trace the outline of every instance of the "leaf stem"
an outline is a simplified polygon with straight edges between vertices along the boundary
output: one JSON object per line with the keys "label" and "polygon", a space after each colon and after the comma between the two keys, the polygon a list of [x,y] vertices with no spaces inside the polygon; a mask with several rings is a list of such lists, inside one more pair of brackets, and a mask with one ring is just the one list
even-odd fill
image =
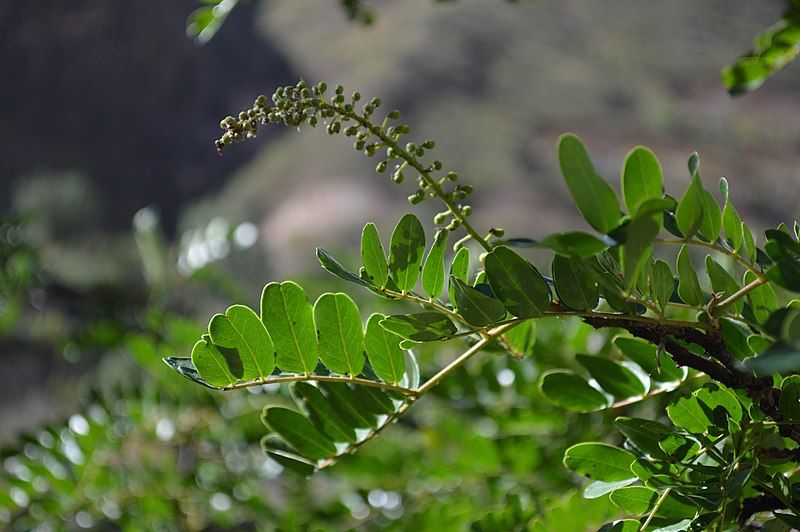
{"label": "leaf stem", "polygon": [[751,291],[766,283],[767,279],[762,276],[760,276],[734,293],[729,296],[712,307],[715,310],[723,310]]}
{"label": "leaf stem", "polygon": [[355,384],[365,386],[379,388],[396,392],[408,396],[413,396],[416,392],[415,390],[389,383],[354,377],[330,375],[311,375],[290,375],[261,379],[252,381],[242,382],[226,386],[218,389],[225,391],[235,390],[264,385],[294,382],[306,382],[310,381],[323,382],[335,382]]}
{"label": "leaf stem", "polygon": [[702,247],[716,251],[730,257],[757,276],[763,282],[767,281],[765,274],[759,269],[736,253],[717,245],[717,244],[698,240],[686,239],[656,239],[655,243],[663,244],[686,245]]}

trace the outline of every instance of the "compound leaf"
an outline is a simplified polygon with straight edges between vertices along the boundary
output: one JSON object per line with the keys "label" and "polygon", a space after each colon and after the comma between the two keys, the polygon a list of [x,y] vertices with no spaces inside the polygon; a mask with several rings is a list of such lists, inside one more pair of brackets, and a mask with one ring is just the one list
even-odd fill
{"label": "compound leaf", "polygon": [[510,249],[502,246],[492,250],[485,258],[485,271],[490,284],[495,294],[505,308],[513,315],[520,318],[540,317],[549,306],[551,300],[549,288],[540,273],[526,260]]}
{"label": "compound leaf", "polygon": [[364,332],[358,308],[348,295],[341,293],[327,293],[320,296],[314,306],[314,320],[317,332],[319,344],[319,356],[324,365],[333,372],[355,376],[361,373],[365,363],[364,350]]}

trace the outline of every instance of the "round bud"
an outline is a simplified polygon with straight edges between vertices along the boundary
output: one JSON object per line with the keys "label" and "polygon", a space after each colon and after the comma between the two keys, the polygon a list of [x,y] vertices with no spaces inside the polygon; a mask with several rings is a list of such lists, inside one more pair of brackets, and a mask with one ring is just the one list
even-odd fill
{"label": "round bud", "polygon": [[343,90],[344,90],[343,86],[339,84],[337,84],[335,88],[335,92],[338,96],[339,95],[343,94]]}
{"label": "round bud", "polygon": [[317,117],[312,115],[307,120],[307,122],[310,126],[315,127],[318,121]]}
{"label": "round bud", "polygon": [[447,217],[450,213],[450,211],[445,211],[437,214],[434,218],[434,223],[438,225],[442,224],[446,221]]}
{"label": "round bud", "polygon": [[363,114],[367,116],[369,116],[373,114],[375,110],[374,106],[370,104],[366,104],[363,108]]}
{"label": "round bud", "polygon": [[396,120],[400,118],[400,112],[396,110],[395,110],[388,113],[387,118],[391,120]]}
{"label": "round bud", "polygon": [[394,147],[388,147],[386,153],[388,158],[391,159],[395,159],[397,156],[396,151]]}
{"label": "round bud", "polygon": [[439,171],[442,169],[443,165],[441,161],[437,160],[435,160],[432,164],[431,166],[434,171]]}
{"label": "round bud", "polygon": [[248,112],[243,111],[238,114],[238,118],[241,122],[241,120],[245,120],[248,118],[247,113]]}
{"label": "round bud", "polygon": [[473,190],[473,186],[471,185],[465,185],[461,187],[461,190],[467,195],[472,194]]}
{"label": "round bud", "polygon": [[416,145],[412,142],[408,142],[405,148],[407,152],[412,153],[416,151]]}
{"label": "round bud", "polygon": [[458,219],[454,218],[453,218],[450,223],[446,226],[446,229],[450,231],[454,231],[460,227],[460,223]]}
{"label": "round bud", "polygon": [[344,109],[346,113],[351,114],[352,114],[354,109],[352,104],[348,104],[350,103],[344,105]]}
{"label": "round bud", "polygon": [[392,179],[395,183],[399,184],[403,182],[404,178],[404,173],[403,175],[402,171],[398,171],[393,174]]}
{"label": "round bud", "polygon": [[361,140],[357,140],[354,144],[354,148],[356,151],[360,151],[364,149],[365,147],[365,141]]}
{"label": "round bud", "polygon": [[420,203],[422,200],[415,194],[408,196],[408,200],[412,205],[416,205]]}
{"label": "round bud", "polygon": [[505,233],[505,232],[503,228],[492,228],[490,231],[491,234],[496,237],[503,237]]}
{"label": "round bud", "polygon": [[303,89],[307,87],[307,83],[303,80],[301,80],[297,83],[296,87],[299,89]]}
{"label": "round bud", "polygon": [[421,147],[418,147],[414,152],[417,157],[423,157],[425,153],[425,149]]}
{"label": "round bud", "polygon": [[374,107],[376,108],[380,107],[382,102],[381,102],[380,98],[375,97],[371,100],[370,104]]}
{"label": "round bud", "polygon": [[320,93],[325,93],[327,90],[328,87],[326,82],[320,82],[317,86]]}
{"label": "round bud", "polygon": [[255,107],[266,107],[267,103],[267,99],[265,95],[262,94],[257,97],[254,103]]}
{"label": "round bud", "polygon": [[461,207],[461,214],[466,217],[469,217],[472,213],[472,207],[468,205],[464,205],[466,206]]}
{"label": "round bud", "polygon": [[352,93],[351,99],[353,102],[357,102],[361,99],[361,95],[360,92],[356,91]]}
{"label": "round bud", "polygon": [[344,134],[347,136],[354,136],[358,132],[358,128],[356,126],[352,125],[351,125],[344,130]]}
{"label": "round bud", "polygon": [[376,167],[376,172],[379,173],[383,173],[386,171],[387,167],[387,161],[381,161]]}
{"label": "round bud", "polygon": [[374,156],[376,150],[376,146],[373,142],[365,147],[364,152],[368,157],[370,157]]}
{"label": "round bud", "polygon": [[434,140],[427,140],[423,142],[422,146],[427,149],[434,149],[436,144]]}

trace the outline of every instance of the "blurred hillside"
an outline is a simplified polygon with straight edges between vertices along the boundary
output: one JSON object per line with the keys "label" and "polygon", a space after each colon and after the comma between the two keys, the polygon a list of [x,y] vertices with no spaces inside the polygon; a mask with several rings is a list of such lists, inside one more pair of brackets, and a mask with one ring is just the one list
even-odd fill
{"label": "blurred hillside", "polygon": [[[783,2],[660,2],[569,0],[512,4],[471,0],[442,4],[421,0],[376,3],[379,18],[373,27],[344,26],[335,3],[313,9],[298,2],[265,2],[258,19],[261,33],[274,41],[294,72],[310,82],[323,80],[384,98],[385,107],[398,107],[412,126],[412,139],[435,138],[439,143],[435,156],[478,187],[477,226],[501,225],[514,235],[538,236],[555,229],[579,226],[557,168],[554,145],[558,134],[569,130],[583,136],[603,176],[616,176],[627,151],[637,144],[649,145],[661,159],[670,190],[676,191],[689,180],[685,162],[692,151],[700,151],[706,186],[713,191],[720,176],[728,177],[735,199],[757,225],[772,225],[798,216],[796,148],[800,142],[800,123],[789,118],[798,112],[795,95],[800,84],[800,70],[792,65],[756,93],[730,100],[717,80],[720,68],[747,49],[754,34],[779,18]],[[352,246],[363,223],[383,213],[390,217],[381,224],[387,233],[397,212],[389,208],[411,191],[411,184],[400,194],[372,172],[374,162],[352,152],[346,139],[324,139],[321,133],[284,131],[280,140],[255,140],[260,152],[231,179],[216,200],[205,203],[186,219],[193,223],[214,213],[258,219],[269,238],[262,243],[274,259],[275,275],[316,267],[311,250],[314,243],[335,247],[342,237]],[[341,207],[348,220],[331,220]],[[306,212],[293,206],[304,200],[309,200]],[[284,244],[301,244],[288,252]],[[286,259],[296,251],[302,258]]]}

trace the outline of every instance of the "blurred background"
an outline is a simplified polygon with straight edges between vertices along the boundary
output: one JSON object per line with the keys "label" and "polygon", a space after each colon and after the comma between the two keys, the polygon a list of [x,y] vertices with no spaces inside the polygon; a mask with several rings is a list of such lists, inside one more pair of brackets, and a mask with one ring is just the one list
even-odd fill
{"label": "blurred background", "polygon": [[[718,178],[727,177],[739,212],[758,229],[797,219],[800,194],[798,175],[800,67],[790,66],[756,92],[731,100],[718,81],[720,68],[748,49],[755,34],[782,16],[783,0],[648,2],[633,0],[539,0],[534,2],[397,0],[373,1],[377,20],[368,26],[350,20],[338,2],[267,1],[238,4],[213,40],[200,47],[185,34],[186,17],[201,4],[192,0],[118,2],[38,0],[0,3],[0,249],[5,265],[0,274],[0,442],[6,448],[0,482],[0,523],[21,530],[62,522],[75,529],[241,529],[265,523],[292,529],[318,523],[388,527],[400,522],[447,526],[475,523],[493,507],[516,505],[525,519],[554,509],[545,493],[564,492],[564,516],[570,515],[571,478],[558,468],[560,451],[596,422],[588,415],[569,422],[545,406],[533,413],[538,372],[591,345],[590,333],[541,332],[542,356],[528,366],[493,359],[468,369],[407,427],[388,432],[382,452],[369,445],[356,457],[307,483],[285,478],[258,451],[264,393],[221,396],[181,381],[160,360],[161,356],[187,355],[208,317],[236,301],[254,306],[266,281],[303,280],[312,301],[324,289],[349,289],[329,282],[314,256],[315,245],[342,257],[357,256],[361,226],[374,220],[386,240],[413,188],[399,190],[344,139],[313,130],[263,129],[258,139],[232,147],[220,158],[213,147],[220,119],[251,105],[255,96],[298,81],[338,83],[401,110],[415,140],[436,139],[436,156],[476,187],[474,225],[504,227],[508,236],[540,237],[552,231],[583,228],[558,171],[554,141],[568,130],[584,138],[600,174],[615,183],[625,154],[638,143],[650,147],[662,162],[668,191],[678,195],[689,181],[686,160],[697,149],[706,186],[716,194]],[[445,423],[435,417],[455,401],[461,413]],[[466,444],[452,446],[466,425],[473,431]],[[450,478],[448,471],[468,465],[467,477]],[[422,218],[435,212],[426,204],[416,211]]]}

